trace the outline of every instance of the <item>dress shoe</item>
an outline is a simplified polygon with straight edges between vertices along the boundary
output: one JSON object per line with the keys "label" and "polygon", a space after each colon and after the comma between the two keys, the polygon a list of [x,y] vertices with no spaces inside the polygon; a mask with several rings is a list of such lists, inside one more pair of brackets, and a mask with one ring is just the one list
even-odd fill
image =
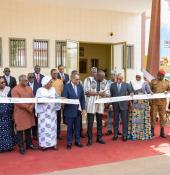
{"label": "dress shoe", "polygon": [[105,135],[109,136],[110,135],[112,134],[112,131],[110,130],[108,130]]}
{"label": "dress shoe", "polygon": [[67,145],[67,150],[71,150],[72,149],[72,145],[70,144]]}
{"label": "dress shoe", "polygon": [[22,155],[24,155],[26,151],[25,152],[25,148],[19,148],[19,153]]}
{"label": "dress shoe", "polygon": [[127,141],[127,137],[126,136],[121,139],[125,142]]}
{"label": "dress shoe", "polygon": [[84,147],[83,146],[83,144],[79,143],[76,142],[75,145],[76,146],[80,148]]}
{"label": "dress shoe", "polygon": [[29,145],[26,145],[26,149],[38,150],[37,149],[39,148],[37,147],[32,144]]}
{"label": "dress shoe", "polygon": [[115,136],[111,139],[114,141],[116,141],[118,138],[118,136]]}
{"label": "dress shoe", "polygon": [[166,138],[164,130],[164,128],[162,126],[160,133],[160,137],[165,138]]}
{"label": "dress shoe", "polygon": [[106,144],[106,142],[101,139],[97,139],[96,142],[102,144]]}

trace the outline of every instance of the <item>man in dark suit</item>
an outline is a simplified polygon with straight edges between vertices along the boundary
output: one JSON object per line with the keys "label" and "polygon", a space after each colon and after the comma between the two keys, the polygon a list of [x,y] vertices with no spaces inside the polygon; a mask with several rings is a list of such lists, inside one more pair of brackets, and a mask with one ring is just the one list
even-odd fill
{"label": "man in dark suit", "polygon": [[10,76],[10,69],[7,67],[3,69],[5,70],[3,71],[4,75],[3,77],[5,81],[7,87],[8,85],[12,90],[17,84],[15,77]]}
{"label": "man in dark suit", "polygon": [[[28,84],[26,85],[30,86],[33,92],[34,96],[36,95],[37,89],[40,87],[36,86],[38,85],[34,83],[35,77],[34,73],[28,73],[27,77],[28,79]],[[38,140],[38,120],[36,116],[34,115],[35,121],[35,126],[32,127],[32,135],[34,140]],[[34,114],[35,114],[35,108],[34,110]]]}
{"label": "man in dark suit", "polygon": [[72,147],[72,141],[73,131],[74,129],[75,141],[75,145],[81,148],[83,146],[80,141],[80,114],[85,115],[85,100],[84,91],[82,85],[79,84],[80,78],[78,73],[75,73],[71,75],[71,79],[70,83],[66,84],[64,87],[63,91],[62,96],[69,99],[79,99],[80,104],[79,105],[69,104],[65,104],[64,107],[64,116],[66,117],[67,125],[67,149],[71,149]]}
{"label": "man in dark suit", "polygon": [[[112,140],[114,141],[118,139],[119,119],[119,115],[121,114],[123,129],[123,141],[127,141],[128,123],[128,115],[127,117],[128,111],[128,101],[121,101],[123,102],[118,102],[112,103],[113,107],[114,115],[114,136]],[[110,88],[110,93],[111,97],[125,96],[131,93],[131,91],[130,87],[127,83],[123,82],[123,76],[120,74],[118,74],[117,78],[117,82],[113,83],[112,84]]]}
{"label": "man in dark suit", "polygon": [[37,89],[41,87],[42,87],[42,86],[41,82],[43,77],[45,76],[40,73],[41,69],[40,66],[36,65],[34,68],[34,74],[35,78],[34,79],[34,83],[37,88]]}
{"label": "man in dark suit", "polygon": [[63,65],[59,65],[58,68],[58,77],[56,78],[64,80],[63,81],[64,86],[69,80],[69,75],[65,73],[64,72],[64,66]]}
{"label": "man in dark suit", "polygon": [[34,73],[28,73],[27,77],[28,79],[28,87],[29,85],[32,89],[34,96],[36,95],[37,89],[40,88],[36,85],[38,84],[33,83],[35,82],[35,77]]}

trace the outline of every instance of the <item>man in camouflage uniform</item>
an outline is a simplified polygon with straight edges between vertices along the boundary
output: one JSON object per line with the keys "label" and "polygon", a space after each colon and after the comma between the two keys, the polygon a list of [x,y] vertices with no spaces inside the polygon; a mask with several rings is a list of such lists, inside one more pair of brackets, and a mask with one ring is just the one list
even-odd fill
{"label": "man in camouflage uniform", "polygon": [[[167,102],[166,99],[153,99],[150,104],[151,106],[150,114],[151,116],[151,126],[152,136],[154,136],[154,130],[156,122],[157,113],[159,114],[160,122],[161,131],[160,129],[160,135],[162,138],[166,138],[164,131],[164,127],[166,123],[165,112],[166,114],[166,106]],[[169,81],[164,79],[165,73],[165,71],[161,70],[160,69],[157,75],[157,78],[152,80],[150,85],[153,93],[168,93],[166,92],[170,90],[170,85]]]}

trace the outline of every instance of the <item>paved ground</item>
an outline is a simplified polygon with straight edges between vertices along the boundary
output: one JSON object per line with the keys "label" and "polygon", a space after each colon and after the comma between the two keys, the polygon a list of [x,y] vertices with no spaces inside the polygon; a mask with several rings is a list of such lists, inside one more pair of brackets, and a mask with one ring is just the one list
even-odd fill
{"label": "paved ground", "polygon": [[45,174],[42,175],[162,175],[167,174],[165,175],[170,175],[170,153],[169,155],[153,156],[154,157],[136,159],[132,160],[124,161],[116,163],[105,164],[96,166],[81,168],[69,170],[62,171]]}

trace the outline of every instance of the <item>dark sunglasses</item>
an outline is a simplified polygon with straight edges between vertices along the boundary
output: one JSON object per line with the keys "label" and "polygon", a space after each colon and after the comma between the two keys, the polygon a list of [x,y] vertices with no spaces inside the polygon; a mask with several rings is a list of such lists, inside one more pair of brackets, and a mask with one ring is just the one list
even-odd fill
{"label": "dark sunglasses", "polygon": [[29,76],[30,79],[36,78],[33,76]]}
{"label": "dark sunglasses", "polygon": [[10,72],[10,70],[5,70],[5,72]]}

